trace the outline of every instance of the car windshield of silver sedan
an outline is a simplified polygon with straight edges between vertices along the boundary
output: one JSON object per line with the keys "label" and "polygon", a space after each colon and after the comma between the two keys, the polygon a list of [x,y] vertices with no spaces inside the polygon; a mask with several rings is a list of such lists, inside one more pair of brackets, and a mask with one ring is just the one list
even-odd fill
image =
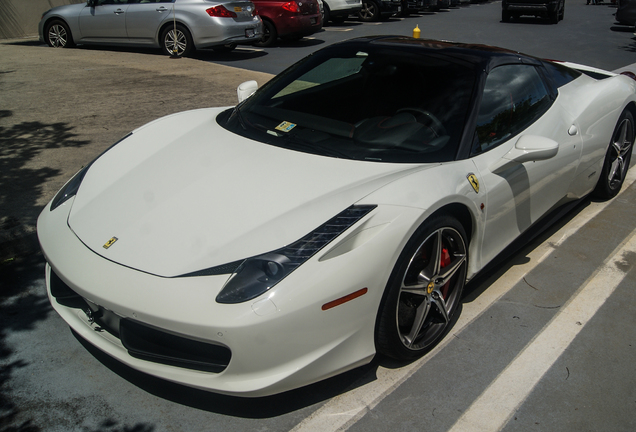
{"label": "car windshield of silver sedan", "polygon": [[237,134],[268,144],[304,152],[333,157],[382,162],[417,163],[449,161],[455,158],[468,112],[475,79],[474,69],[465,63],[438,56],[430,56],[415,52],[366,44],[362,46],[334,47],[316,52],[273,79],[237,107],[221,114],[218,118],[219,124]]}

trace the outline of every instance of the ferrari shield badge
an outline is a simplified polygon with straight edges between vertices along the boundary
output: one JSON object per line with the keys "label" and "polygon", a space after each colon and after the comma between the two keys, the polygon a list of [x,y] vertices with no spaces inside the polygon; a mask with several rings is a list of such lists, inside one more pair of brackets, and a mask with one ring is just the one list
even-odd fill
{"label": "ferrari shield badge", "polygon": [[476,193],[479,193],[479,182],[475,174],[473,173],[469,173],[467,176],[467,178],[472,187]]}
{"label": "ferrari shield badge", "polygon": [[111,247],[118,239],[117,237],[113,237],[107,241],[103,246],[104,249],[107,249]]}

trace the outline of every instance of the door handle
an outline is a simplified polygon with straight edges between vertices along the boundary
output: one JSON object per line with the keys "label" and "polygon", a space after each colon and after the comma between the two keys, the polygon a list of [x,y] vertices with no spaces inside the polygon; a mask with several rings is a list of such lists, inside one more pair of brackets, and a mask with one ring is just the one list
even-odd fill
{"label": "door handle", "polygon": [[124,11],[120,8],[116,10],[113,12],[117,15],[124,13]]}
{"label": "door handle", "polygon": [[168,9],[162,6],[162,7],[156,9],[156,11],[161,12],[169,11],[168,10]]}

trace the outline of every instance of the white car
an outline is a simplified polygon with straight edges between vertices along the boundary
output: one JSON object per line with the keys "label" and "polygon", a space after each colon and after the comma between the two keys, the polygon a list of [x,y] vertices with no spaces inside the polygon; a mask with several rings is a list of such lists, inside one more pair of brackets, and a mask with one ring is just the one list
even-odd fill
{"label": "white car", "polygon": [[239,86],[240,105],[183,112],[153,121],[126,136],[74,176],[43,211],[38,221],[38,234],[46,260],[46,280],[52,306],[82,338],[132,368],[172,381],[215,392],[243,396],[269,395],[315,382],[369,362],[378,353],[405,360],[421,356],[443,337],[460,305],[463,286],[514,240],[554,208],[592,193],[607,199],[619,192],[628,168],[633,144],[636,109],[636,81],[631,77],[571,64],[555,63],[492,47],[387,36],[346,41],[315,52],[257,90],[255,81]]}
{"label": "white car", "polygon": [[323,18],[323,25],[330,21],[334,23],[343,23],[349,15],[354,15],[361,11],[362,7],[362,0],[323,0],[324,11]]}

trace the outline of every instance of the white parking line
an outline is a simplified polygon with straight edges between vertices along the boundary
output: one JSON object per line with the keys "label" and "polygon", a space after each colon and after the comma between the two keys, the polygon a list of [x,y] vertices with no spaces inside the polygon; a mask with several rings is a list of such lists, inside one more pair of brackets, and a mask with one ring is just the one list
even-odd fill
{"label": "white parking line", "polygon": [[619,246],[599,270],[589,278],[587,282],[569,302],[523,350],[473,403],[469,409],[459,418],[449,432],[492,432],[501,430],[532,391],[536,385],[615,290],[627,274],[615,266],[627,252],[636,253],[636,229],[630,236],[628,241]]}
{"label": "white parking line", "polygon": [[[603,203],[592,203],[580,212],[576,217],[527,255],[529,259],[527,263],[513,266],[503,275],[499,277],[482,293],[474,300],[463,305],[461,315],[450,333],[430,352],[419,360],[399,369],[389,369],[378,367],[375,380],[365,385],[354,384],[351,390],[333,398],[296,426],[289,432],[318,432],[345,431],[376,406],[423,366],[448,344],[458,334],[515,286],[526,274],[542,262],[553,250],[556,244],[560,244],[575,233],[608,205],[610,201]],[[628,171],[621,194],[636,180],[636,168]]]}

